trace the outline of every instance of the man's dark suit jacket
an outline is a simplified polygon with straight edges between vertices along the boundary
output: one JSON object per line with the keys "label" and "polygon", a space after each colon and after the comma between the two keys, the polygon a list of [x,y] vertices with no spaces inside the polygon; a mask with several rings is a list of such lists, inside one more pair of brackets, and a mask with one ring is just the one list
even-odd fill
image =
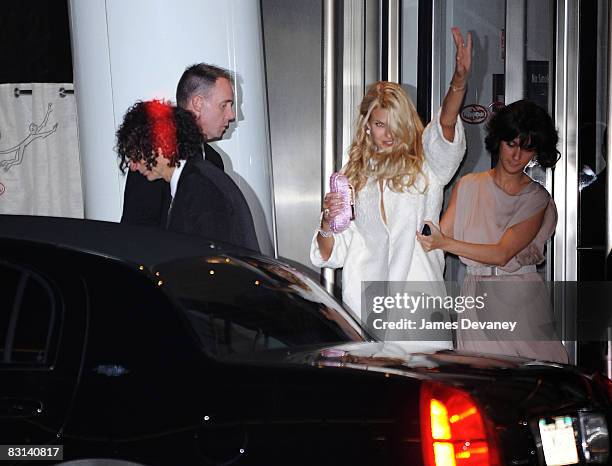
{"label": "man's dark suit jacket", "polygon": [[167,229],[180,232],[200,235],[209,239],[230,243],[253,250],[259,251],[253,220],[249,207],[240,189],[229,176],[210,162],[196,155],[187,159],[179,179],[176,193],[169,214]]}
{"label": "man's dark suit jacket", "polygon": [[[171,199],[170,190],[170,184],[162,180],[158,180],[150,182],[143,176],[139,173],[129,171],[127,179],[124,194],[124,202],[121,223],[136,225],[149,225],[165,227],[167,222],[167,214],[170,204]],[[224,166],[220,155],[209,144],[204,144],[205,159],[211,162],[220,169],[223,170]]]}

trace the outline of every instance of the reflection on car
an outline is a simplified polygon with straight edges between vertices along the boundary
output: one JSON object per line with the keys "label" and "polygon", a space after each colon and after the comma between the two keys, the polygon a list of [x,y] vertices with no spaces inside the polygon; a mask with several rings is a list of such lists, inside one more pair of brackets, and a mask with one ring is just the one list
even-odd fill
{"label": "reflection on car", "polygon": [[391,342],[373,341],[353,316],[322,289],[307,271],[228,245],[152,229],[103,222],[0,215],[0,444],[62,446],[64,464],[93,465],[121,464],[160,465],[249,464],[258,465],[498,465],[611,464],[609,430],[612,420],[612,382],[600,375],[587,374],[574,367],[517,358],[399,348]]}

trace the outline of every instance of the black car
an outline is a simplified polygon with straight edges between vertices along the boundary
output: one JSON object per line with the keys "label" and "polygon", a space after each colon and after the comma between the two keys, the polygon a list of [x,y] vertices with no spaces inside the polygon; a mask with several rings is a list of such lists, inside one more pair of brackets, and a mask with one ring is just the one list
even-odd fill
{"label": "black car", "polygon": [[0,457],[9,465],[41,460],[74,465],[198,465],[221,464],[289,465],[492,465],[611,464],[609,429],[612,424],[612,382],[602,376],[585,374],[577,368],[517,358],[485,357],[446,351],[396,355],[388,343],[371,341],[354,318],[304,273],[273,259],[204,239],[105,222],[0,215]]}

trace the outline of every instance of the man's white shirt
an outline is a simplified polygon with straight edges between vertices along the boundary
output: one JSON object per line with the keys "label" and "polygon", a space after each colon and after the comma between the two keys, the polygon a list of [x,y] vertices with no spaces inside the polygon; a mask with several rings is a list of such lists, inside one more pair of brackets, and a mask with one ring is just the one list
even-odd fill
{"label": "man's white shirt", "polygon": [[171,196],[173,201],[175,196],[178,184],[182,171],[183,170],[185,166],[187,161],[185,160],[181,160],[180,166],[175,168],[170,181]]}

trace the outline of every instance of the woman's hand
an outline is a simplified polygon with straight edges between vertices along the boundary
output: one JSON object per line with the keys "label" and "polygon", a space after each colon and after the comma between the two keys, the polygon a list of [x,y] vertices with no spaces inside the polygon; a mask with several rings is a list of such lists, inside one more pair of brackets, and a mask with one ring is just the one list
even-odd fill
{"label": "woman's hand", "polygon": [[464,86],[467,80],[471,66],[472,42],[472,36],[470,32],[467,33],[465,41],[459,28],[453,27],[451,29],[456,47],[456,57],[454,74],[451,82],[453,86],[458,87]]}
{"label": "woman's hand", "polygon": [[322,227],[327,230],[328,229],[329,221],[337,216],[341,213],[344,208],[344,201],[341,193],[333,192],[329,192],[325,194],[323,201],[323,214]]}
{"label": "woman's hand", "polygon": [[428,225],[431,231],[431,235],[426,236],[417,231],[416,236],[417,240],[421,245],[426,252],[429,252],[436,249],[443,249],[444,242],[446,238],[442,233],[433,223],[429,221],[425,221],[425,224]]}

